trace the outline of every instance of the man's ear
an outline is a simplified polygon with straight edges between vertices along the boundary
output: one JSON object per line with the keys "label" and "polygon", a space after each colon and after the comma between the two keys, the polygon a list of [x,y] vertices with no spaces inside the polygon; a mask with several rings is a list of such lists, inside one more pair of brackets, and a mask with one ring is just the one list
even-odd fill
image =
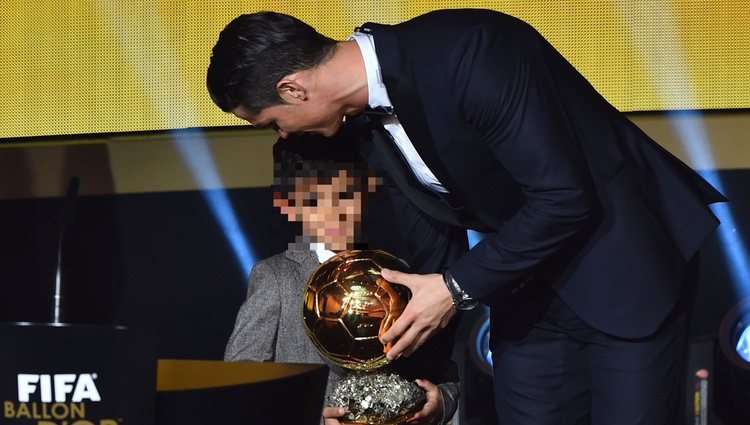
{"label": "man's ear", "polygon": [[299,73],[295,73],[284,77],[276,84],[277,91],[280,97],[287,103],[298,103],[302,101],[306,101],[308,97],[307,91],[304,86],[300,78]]}

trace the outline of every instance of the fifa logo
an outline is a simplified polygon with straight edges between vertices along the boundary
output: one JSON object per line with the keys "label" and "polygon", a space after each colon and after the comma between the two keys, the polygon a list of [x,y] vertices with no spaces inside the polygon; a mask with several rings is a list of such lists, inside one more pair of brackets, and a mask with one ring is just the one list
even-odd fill
{"label": "fifa logo", "polygon": [[48,403],[52,402],[61,403],[70,402],[75,403],[79,403],[85,400],[93,402],[97,402],[101,401],[100,394],[94,381],[97,377],[96,373],[84,373],[80,374],[56,374],[52,375],[46,374],[17,374],[18,394],[18,402],[29,402],[32,395],[37,394],[39,395],[41,402]]}

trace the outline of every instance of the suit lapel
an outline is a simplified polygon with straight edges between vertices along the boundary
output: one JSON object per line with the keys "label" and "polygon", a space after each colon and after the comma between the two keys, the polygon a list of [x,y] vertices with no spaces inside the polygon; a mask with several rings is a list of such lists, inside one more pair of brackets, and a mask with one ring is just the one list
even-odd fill
{"label": "suit lapel", "polygon": [[[454,225],[482,230],[489,229],[488,225],[479,219],[466,208],[466,192],[447,169],[438,152],[439,140],[432,135],[417,86],[414,72],[409,59],[400,47],[393,27],[386,25],[369,23],[362,26],[362,31],[372,34],[383,79],[399,120],[420,156],[442,184],[452,195],[453,202],[449,202],[430,192],[419,183],[400,152],[394,152],[396,148],[395,143],[379,132],[375,145],[387,159],[386,165],[404,194],[422,210],[436,219]],[[457,176],[461,172],[454,170]]]}
{"label": "suit lapel", "polygon": [[372,138],[374,147],[383,160],[383,166],[404,195],[427,214],[443,222],[458,226],[464,225],[458,213],[423,187],[416,179],[408,167],[404,158],[381,126],[372,130]]}
{"label": "suit lapel", "polygon": [[396,115],[412,143],[429,168],[448,191],[455,193],[456,183],[440,158],[436,144],[436,139],[432,136],[416,84],[411,62],[400,47],[395,33],[390,26],[370,23],[363,26],[363,30],[372,34],[375,39],[376,52],[381,69],[382,76],[389,96],[394,105]]}

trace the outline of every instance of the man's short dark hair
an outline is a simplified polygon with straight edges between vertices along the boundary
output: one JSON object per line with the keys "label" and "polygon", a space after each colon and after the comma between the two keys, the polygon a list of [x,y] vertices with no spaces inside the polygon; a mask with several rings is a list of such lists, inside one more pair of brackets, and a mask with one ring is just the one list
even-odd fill
{"label": "man's short dark hair", "polygon": [[212,51],[206,82],[209,93],[215,104],[226,113],[242,106],[252,113],[257,113],[268,107],[283,103],[276,89],[276,84],[285,76],[301,70],[310,69],[320,64],[332,55],[336,47],[337,41],[320,34],[315,29],[298,19],[288,15],[272,12],[259,12],[251,14],[244,14],[231,21],[221,32],[218,40]]}

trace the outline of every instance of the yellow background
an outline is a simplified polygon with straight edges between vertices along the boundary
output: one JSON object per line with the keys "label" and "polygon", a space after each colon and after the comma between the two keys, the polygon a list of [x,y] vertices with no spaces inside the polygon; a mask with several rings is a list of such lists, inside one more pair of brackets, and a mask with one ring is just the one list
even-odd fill
{"label": "yellow background", "polygon": [[0,11],[0,138],[118,132],[235,125],[242,123],[216,109],[206,94],[204,80],[211,48],[224,25],[238,14],[270,9],[292,14],[310,23],[325,34],[340,40],[350,34],[354,26],[367,22],[396,23],[429,10],[460,7],[486,7],[500,10],[528,21],[550,40],[615,106],[624,111],[750,108],[750,0],[660,0],[594,1],[566,0],[482,2],[432,1],[277,1],[169,0],[109,1],[55,0],[40,2],[1,0]]}

